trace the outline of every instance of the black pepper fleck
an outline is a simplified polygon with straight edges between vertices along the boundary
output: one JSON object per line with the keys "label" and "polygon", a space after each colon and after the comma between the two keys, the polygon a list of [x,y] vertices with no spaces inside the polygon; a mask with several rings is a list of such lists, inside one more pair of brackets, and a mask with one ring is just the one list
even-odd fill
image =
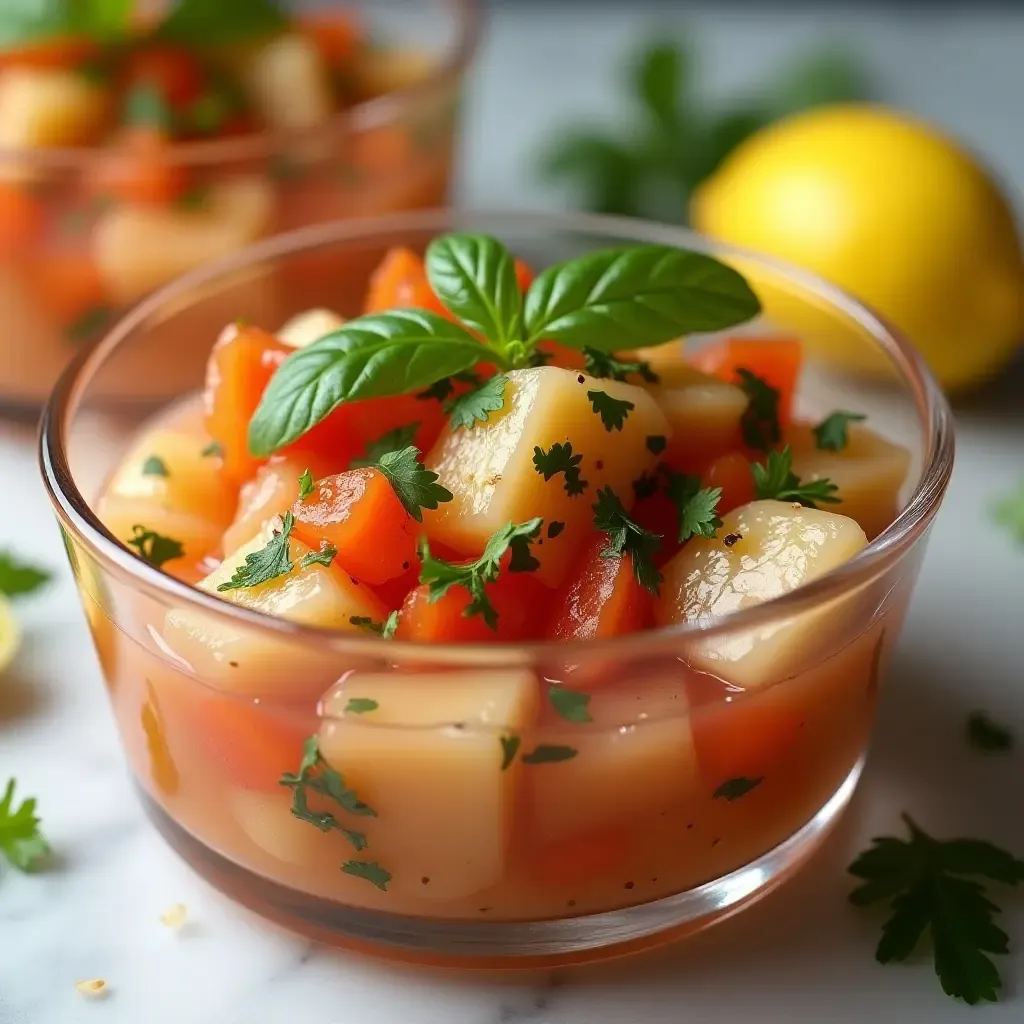
{"label": "black pepper fleck", "polygon": [[721,838],[715,838],[712,842],[712,847],[716,846],[721,842]]}
{"label": "black pepper fleck", "polygon": [[603,469],[603,460],[597,460],[595,464],[595,468],[599,471]]}
{"label": "black pepper fleck", "polygon": [[572,899],[571,899],[566,902],[566,906],[569,908],[575,907],[576,905],[576,900]]}
{"label": "black pepper fleck", "polygon": [[351,583],[355,586],[359,586],[360,585],[358,580],[351,576],[350,575],[350,579]]}
{"label": "black pepper fleck", "polygon": [[403,561],[402,566],[403,570],[409,570],[411,566],[409,561]]}
{"label": "black pepper fleck", "polygon": [[629,881],[623,886],[627,890],[632,890],[634,887],[634,882],[630,881]]}
{"label": "black pepper fleck", "polygon": [[693,830],[694,824],[692,823],[688,823],[686,827],[688,831],[689,830]]}
{"label": "black pepper fleck", "polygon": [[578,376],[578,383],[585,383],[585,376],[581,374],[581,375]]}
{"label": "black pepper fleck", "polygon": [[430,878],[424,875],[421,879],[421,884],[426,885],[430,884]]}
{"label": "black pepper fleck", "polygon": [[239,663],[236,661],[233,660],[229,661],[229,666],[233,668],[235,668],[239,667]]}
{"label": "black pepper fleck", "polygon": [[726,547],[730,547],[740,540],[742,540],[742,535],[738,533],[730,533],[723,539],[723,543]]}

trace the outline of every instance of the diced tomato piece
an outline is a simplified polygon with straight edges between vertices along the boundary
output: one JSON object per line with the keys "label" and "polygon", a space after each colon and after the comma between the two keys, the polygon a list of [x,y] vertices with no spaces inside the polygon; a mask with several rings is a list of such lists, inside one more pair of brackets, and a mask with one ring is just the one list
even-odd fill
{"label": "diced tomato piece", "polygon": [[514,262],[515,272],[518,285],[521,292],[525,294],[535,279],[535,275],[531,267],[522,259],[516,258]]}
{"label": "diced tomato piece", "polygon": [[387,478],[378,469],[367,468],[348,471],[319,480],[308,498],[297,500],[292,508],[297,536],[316,550],[323,540],[337,548],[336,564],[361,581],[376,585],[405,574],[415,555],[416,541],[411,529],[412,519],[399,500]]}
{"label": "diced tomato piece", "polygon": [[98,164],[91,186],[96,195],[109,196],[129,202],[157,205],[171,203],[187,190],[189,179],[187,168],[173,161],[169,139],[161,131],[145,126],[136,126],[123,130],[116,144],[109,149]]}
{"label": "diced tomato piece", "polygon": [[702,486],[711,488],[718,487],[723,490],[717,508],[718,515],[722,516],[731,511],[754,500],[755,492],[750,460],[742,452],[734,452],[716,459],[708,468],[702,478]]}
{"label": "diced tomato piece", "polygon": [[540,882],[554,886],[575,885],[606,875],[620,868],[630,854],[631,842],[629,831],[621,826],[609,826],[590,833],[553,844],[539,850],[531,859],[532,874]]}
{"label": "diced tomato piece", "polygon": [[454,585],[442,598],[432,603],[429,599],[429,589],[425,584],[411,591],[403,604],[399,626],[396,635],[399,639],[435,643],[478,643],[519,641],[540,637],[550,601],[548,589],[527,574],[513,573],[504,570],[495,583],[487,586],[487,594],[498,615],[497,630],[491,629],[480,615],[465,616],[464,612],[472,599],[464,587]]}
{"label": "diced tomato piece", "polygon": [[178,109],[185,107],[200,97],[205,90],[207,77],[202,66],[195,56],[186,49],[172,45],[150,44],[129,52],[124,69],[124,87],[128,89],[144,86],[155,89],[167,103]]}
{"label": "diced tomato piece", "polygon": [[418,556],[409,561],[409,568],[399,576],[374,587],[374,591],[388,609],[400,609],[408,596],[419,584],[420,561]]}
{"label": "diced tomato piece", "polygon": [[27,191],[14,184],[0,183],[0,254],[9,255],[23,254],[23,250],[37,240],[43,232],[45,225],[44,211],[42,205]]}
{"label": "diced tomato piece", "polygon": [[730,383],[739,383],[738,369],[745,369],[759,377],[779,392],[779,422],[784,428],[790,421],[794,396],[803,358],[802,343],[793,339],[731,338],[711,344],[693,354],[691,361],[696,368]]}
{"label": "diced tomato piece", "polygon": [[61,323],[67,325],[72,324],[90,310],[103,307],[107,301],[104,283],[89,251],[83,248],[69,249],[54,249],[39,253],[37,258],[31,260],[31,279],[34,287],[48,309],[55,313]]}
{"label": "diced tomato piece", "polygon": [[398,308],[421,308],[454,319],[437,298],[430,286],[421,257],[409,249],[398,247],[390,250],[371,277],[365,305],[365,313],[380,312]]}
{"label": "diced tomato piece", "polygon": [[590,545],[561,590],[549,631],[551,637],[567,640],[586,639],[624,635],[643,629],[653,621],[652,595],[636,580],[630,554],[620,558],[602,558],[601,553],[607,546],[607,539],[601,536]]}
{"label": "diced tomato piece", "polygon": [[356,52],[364,34],[360,25],[351,17],[338,12],[327,15],[303,17],[299,22],[300,30],[314,41],[323,61],[328,65],[335,67],[349,61]]}
{"label": "diced tomato piece", "polygon": [[249,422],[270,379],[284,360],[293,350],[262,329],[248,325],[239,325],[224,331],[211,352],[207,365],[204,398],[206,431],[220,446],[223,453],[223,470],[229,478],[239,484],[253,476],[261,462],[249,453],[247,437]]}

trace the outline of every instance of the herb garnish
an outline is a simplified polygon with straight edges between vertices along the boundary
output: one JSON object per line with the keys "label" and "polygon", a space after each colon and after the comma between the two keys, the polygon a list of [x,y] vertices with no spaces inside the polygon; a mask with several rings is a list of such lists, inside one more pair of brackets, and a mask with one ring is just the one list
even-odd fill
{"label": "herb garnish", "polygon": [[936,840],[922,830],[906,813],[902,816],[910,834],[909,840],[881,836],[850,865],[849,872],[865,882],[849,896],[854,905],[864,907],[883,900],[890,901],[891,915],[884,925],[875,956],[880,963],[906,960],[914,951],[926,929],[930,932],[936,973],[945,993],[973,1005],[981,1001],[996,1001],[1002,982],[996,967],[986,954],[1007,954],[1009,937],[992,921],[999,908],[986,897],[983,882],[961,876],[974,876],[1013,886],[1024,880],[1024,862],[989,842],[972,839]]}
{"label": "herb garnish", "polygon": [[420,426],[420,422],[414,422],[396,427],[373,441],[368,442],[363,456],[350,460],[349,469],[375,467],[382,456],[388,453],[402,450],[413,445]]}
{"label": "herb garnish", "polygon": [[382,891],[387,891],[387,885],[392,877],[391,873],[383,868],[376,862],[370,862],[352,859],[344,863],[341,868],[342,872],[370,882]]}
{"label": "herb garnish", "polygon": [[773,499],[781,501],[797,502],[809,508],[817,508],[817,502],[840,503],[841,499],[835,496],[839,488],[830,480],[823,478],[803,483],[791,470],[791,449],[786,445],[782,450],[769,452],[765,464],[752,463],[751,467],[757,499]]}
{"label": "herb garnish", "polygon": [[539,537],[543,519],[535,518],[519,524],[508,523],[496,532],[488,541],[480,558],[466,563],[454,563],[432,556],[427,538],[421,538],[419,552],[422,563],[419,582],[428,585],[428,600],[433,603],[442,598],[454,586],[461,586],[470,594],[471,600],[463,611],[464,618],[479,614],[490,628],[496,630],[498,615],[486,594],[486,585],[496,582],[500,572],[500,560],[510,550],[509,572],[532,571],[540,565],[530,552],[530,544]]}
{"label": "herb garnish", "polygon": [[399,451],[393,451],[385,454],[377,461],[376,468],[386,477],[406,511],[418,522],[422,522],[422,508],[437,510],[439,504],[453,500],[452,493],[437,483],[438,474],[425,468],[420,461],[420,450],[413,446],[409,446]]}
{"label": "herb garnish", "polygon": [[778,409],[780,394],[778,390],[747,369],[739,368],[735,371],[741,387],[748,399],[748,404],[741,417],[740,424],[742,436],[745,444],[752,449],[767,452],[781,441],[782,435]]}
{"label": "herb garnish", "polygon": [[509,378],[498,374],[474,389],[453,399],[448,410],[450,423],[453,430],[460,428],[472,429],[477,422],[487,422],[490,413],[503,408],[505,389]]}
{"label": "herb garnish", "polygon": [[549,701],[556,713],[567,722],[586,723],[593,721],[589,712],[590,695],[579,691],[575,691],[558,685],[550,685],[548,692]]}
{"label": "herb garnish", "polygon": [[385,639],[393,638],[399,623],[399,614],[398,610],[392,610],[382,624],[375,622],[368,616],[351,616],[348,621],[353,625],[380,636]]}
{"label": "herb garnish", "polygon": [[434,399],[443,402],[453,394],[455,382],[469,383],[477,387],[481,382],[479,375],[472,371],[462,371],[451,376],[443,378],[433,384],[428,388],[414,395],[417,399],[426,400]]}
{"label": "herb garnish", "polygon": [[140,557],[149,564],[156,568],[160,568],[167,562],[184,556],[184,546],[177,540],[161,535],[154,531],[148,530],[145,526],[136,524],[132,527],[134,536],[124,542],[129,546],[136,548]]}
{"label": "herb garnish", "polygon": [[536,765],[547,763],[556,763],[572,759],[577,755],[578,751],[572,747],[553,745],[538,745],[532,752],[523,755],[520,760],[523,764]]}
{"label": "herb garnish", "polygon": [[744,796],[759,786],[763,781],[763,777],[750,778],[741,776],[729,779],[722,783],[713,793],[713,799],[724,799],[731,802]]}
{"label": "herb garnish", "polygon": [[7,783],[3,796],[0,800],[0,853],[11,865],[23,871],[32,870],[49,852],[49,846],[40,830],[40,820],[36,815],[36,802],[34,798],[25,799],[15,808],[14,803],[15,779],[11,778]]}
{"label": "herb garnish", "polygon": [[0,550],[0,593],[8,597],[16,597],[29,594],[47,584],[51,578],[51,573],[30,564],[18,561],[9,551]]}
{"label": "herb garnish", "polygon": [[514,761],[516,755],[521,745],[521,739],[518,735],[510,734],[499,737],[502,753],[502,759],[501,770],[504,771],[508,769]]}
{"label": "herb garnish", "polygon": [[142,475],[146,475],[168,477],[169,473],[165,462],[159,457],[155,455],[150,455],[143,463],[141,469]]}
{"label": "herb garnish", "polygon": [[561,534],[564,529],[566,524],[561,521],[554,520],[549,522],[547,530],[547,535],[548,539],[555,539]]}
{"label": "herb garnish", "polygon": [[337,548],[332,544],[326,540],[322,540],[319,549],[310,551],[299,560],[300,568],[307,568],[314,564],[319,564],[328,567],[332,564],[333,560],[337,554]]}
{"label": "herb garnish", "polygon": [[1005,752],[1014,748],[1014,736],[1008,729],[991,719],[984,711],[977,710],[971,712],[968,717],[966,727],[968,744],[975,749],[984,752]]}
{"label": "herb garnish", "polygon": [[486,362],[503,371],[534,365],[542,339],[609,354],[621,348],[664,344],[690,332],[725,329],[749,319],[761,310],[757,298],[739,273],[708,255],[657,245],[637,245],[604,250],[547,268],[532,283],[524,299],[516,284],[512,257],[500,242],[486,236],[451,234],[433,240],[426,254],[426,270],[437,297],[461,322],[424,310],[394,310],[351,319],[336,331],[289,355],[274,375],[249,425],[249,448],[255,456],[265,456],[299,438],[344,402],[414,392],[433,397],[450,394],[451,378]]}
{"label": "herb garnish", "polygon": [[818,424],[812,428],[816,441],[817,449],[839,451],[845,448],[848,443],[848,423],[864,421],[867,417],[863,414],[853,413],[841,410],[837,410],[829,415]]}
{"label": "herb garnish", "polygon": [[289,546],[289,538],[294,525],[294,516],[289,510],[272,530],[272,535],[263,548],[246,554],[244,563],[236,567],[230,579],[218,586],[216,591],[221,592],[254,587],[291,572],[294,566],[290,558]]}
{"label": "herb garnish", "polygon": [[665,487],[666,494],[675,506],[678,525],[677,539],[680,544],[693,537],[713,538],[723,523],[716,511],[722,492],[721,488],[702,488],[700,478],[679,473],[666,469],[667,481]]}
{"label": "herb garnish", "polygon": [[634,574],[638,582],[656,596],[663,577],[652,560],[660,548],[661,536],[643,528],[629,517],[620,501],[609,486],[598,491],[598,500],[593,506],[595,527],[608,535],[609,544],[601,553],[602,558],[620,557],[627,553],[631,556]]}
{"label": "herb garnish", "polygon": [[583,458],[582,454],[574,454],[571,442],[559,443],[555,442],[546,453],[539,445],[534,447],[533,462],[537,472],[547,481],[559,473],[564,473],[564,488],[567,495],[577,496],[583,493],[589,485],[588,481],[581,479],[579,466]]}
{"label": "herb garnish", "polygon": [[224,453],[223,448],[217,441],[212,441],[202,449],[201,456],[206,457],[222,457]]}
{"label": "herb garnish", "polygon": [[662,435],[651,435],[646,438],[646,447],[651,454],[658,455],[664,452],[667,446],[667,438]]}
{"label": "herb garnish", "polygon": [[362,714],[371,712],[379,708],[379,703],[375,700],[367,698],[354,697],[349,699],[344,709],[345,714]]}
{"label": "herb garnish", "polygon": [[587,392],[587,397],[591,404],[594,412],[600,416],[607,432],[615,430],[621,431],[630,411],[635,408],[635,404],[627,400],[616,399],[601,390],[592,390]]}
{"label": "herb garnish", "polygon": [[311,495],[314,490],[314,482],[310,471],[307,467],[299,477],[299,500],[302,501]]}
{"label": "herb garnish", "polygon": [[624,383],[630,375],[637,375],[647,382],[654,384],[659,383],[659,378],[647,362],[638,360],[622,360],[611,354],[595,349],[587,347],[583,349],[585,360],[585,372],[596,378],[609,378]]}

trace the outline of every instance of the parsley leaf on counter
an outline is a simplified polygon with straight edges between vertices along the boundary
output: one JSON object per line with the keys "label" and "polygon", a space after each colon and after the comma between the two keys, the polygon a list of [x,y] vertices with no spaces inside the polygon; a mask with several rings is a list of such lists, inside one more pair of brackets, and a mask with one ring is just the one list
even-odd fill
{"label": "parsley leaf on counter", "polygon": [[817,502],[840,503],[841,499],[835,496],[838,488],[833,482],[824,478],[803,483],[791,470],[791,452],[788,444],[780,451],[770,451],[765,464],[751,463],[757,500],[772,499],[782,501],[797,502],[809,508],[817,508]]}
{"label": "parsley leaf on counter", "polygon": [[263,548],[246,554],[244,563],[236,567],[230,579],[217,587],[218,592],[254,587],[291,572],[294,566],[290,558],[289,546],[289,537],[294,525],[294,516],[289,510],[280,522],[279,528],[274,528],[272,535]]}
{"label": "parsley leaf on counter", "polygon": [[628,516],[621,502],[609,486],[598,491],[597,501],[593,506],[595,527],[608,536],[609,544],[601,553],[602,558],[620,557],[627,553],[631,556],[634,574],[638,582],[656,596],[663,577],[653,560],[660,547],[661,535],[655,534],[641,527]]}
{"label": "parsley leaf on counter", "polygon": [[143,525],[135,524],[133,528],[134,537],[125,541],[127,545],[136,548],[140,557],[153,567],[160,568],[167,562],[184,556],[184,547],[178,540],[161,535],[154,531],[148,529]]}
{"label": "parsley leaf on counter", "polygon": [[608,378],[625,383],[629,375],[634,374],[639,376],[645,381],[656,385],[659,381],[659,377],[650,367],[649,363],[637,360],[633,361],[622,360],[610,354],[593,348],[585,347],[583,351],[585,358],[585,373],[597,378]]}
{"label": "parsley leaf on counter", "polygon": [[607,432],[615,430],[621,431],[630,411],[635,408],[635,404],[627,400],[617,399],[600,390],[587,391],[587,397],[590,401],[594,412],[600,416]]}
{"label": "parsley leaf on counter", "polygon": [[368,442],[363,456],[350,460],[349,469],[375,467],[382,456],[395,451],[399,451],[413,445],[416,434],[420,426],[420,422],[414,422],[394,428],[373,441]]}
{"label": "parsley leaf on counter", "polygon": [[399,623],[399,612],[395,610],[390,612],[387,618],[381,623],[374,622],[369,616],[353,616],[348,619],[351,624],[362,628],[368,632],[378,635],[385,639],[393,638]]}
{"label": "parsley leaf on counter", "polygon": [[582,494],[590,484],[581,478],[579,466],[583,458],[581,454],[573,454],[571,442],[560,443],[556,441],[546,453],[539,445],[534,447],[533,462],[537,472],[547,481],[560,472],[564,474],[564,488],[567,495],[574,496]]}
{"label": "parsley leaf on counter", "polygon": [[779,391],[747,369],[739,368],[736,371],[740,386],[747,396],[748,405],[741,417],[740,425],[744,442],[751,448],[766,452],[779,443],[782,436],[778,409]]}
{"label": "parsley leaf on counter", "polygon": [[936,972],[946,994],[972,1004],[996,1000],[1003,981],[988,954],[1007,954],[1009,939],[992,918],[1000,909],[987,898],[980,878],[1014,886],[1024,880],[1024,863],[991,843],[971,839],[937,840],[925,833],[907,814],[902,815],[910,840],[880,837],[850,865],[849,872],[865,882],[850,894],[851,903],[862,908],[883,900],[889,901],[890,916],[884,925],[875,956],[880,963],[906,960],[914,951],[926,929],[930,935]]}
{"label": "parsley leaf on counter", "polygon": [[701,488],[701,478],[668,470],[665,492],[675,506],[678,524],[678,542],[682,543],[693,537],[713,538],[723,522],[715,512],[722,493],[721,488]]}
{"label": "parsley leaf on counter", "polygon": [[18,560],[8,551],[0,550],[0,593],[8,597],[15,597],[32,593],[49,582],[52,576],[49,572]]}
{"label": "parsley leaf on counter", "polygon": [[852,422],[860,422],[866,420],[867,415],[838,410],[829,415],[812,429],[816,440],[817,449],[839,451],[845,448],[848,443],[848,424]]}
{"label": "parsley leaf on counter", "polygon": [[0,853],[15,867],[23,871],[30,871],[44,857],[49,853],[49,846],[40,831],[40,821],[35,813],[37,801],[33,798],[25,799],[15,809],[14,802],[15,779],[11,778],[8,782],[0,803]]}
{"label": "parsley leaf on counter", "polygon": [[991,719],[984,711],[977,710],[971,712],[968,717],[966,726],[968,743],[977,750],[984,752],[1005,752],[1014,748],[1014,736],[1008,729]]}
{"label": "parsley leaf on counter", "polygon": [[994,506],[993,513],[996,522],[1008,529],[1018,543],[1024,544],[1024,484],[1020,484],[1013,490],[1001,497]]}
{"label": "parsley leaf on counter", "polygon": [[530,544],[539,537],[543,519],[535,518],[519,524],[507,523],[489,539],[479,560],[462,563],[454,563],[432,556],[426,537],[421,539],[419,549],[421,561],[420,582],[428,585],[428,600],[432,603],[440,599],[454,586],[461,586],[470,594],[471,600],[463,612],[465,618],[479,613],[490,628],[496,630],[498,616],[486,593],[486,585],[495,582],[499,576],[501,558],[511,549],[510,571],[532,571],[538,564],[529,551]]}
{"label": "parsley leaf on counter", "polygon": [[467,392],[453,399],[448,409],[450,423],[453,430],[460,428],[472,429],[477,422],[486,422],[490,412],[497,411],[503,408],[505,388],[508,383],[508,377],[499,375],[491,378],[472,391]]}
{"label": "parsley leaf on counter", "polygon": [[161,458],[155,455],[150,455],[144,462],[141,468],[142,475],[169,477],[169,472],[165,463]]}
{"label": "parsley leaf on counter", "polygon": [[418,522],[422,522],[422,508],[436,510],[439,504],[453,500],[453,494],[437,483],[438,474],[425,468],[419,460],[420,452],[415,446],[409,446],[399,451],[393,451],[382,455],[376,464],[376,468],[386,477],[406,511]]}

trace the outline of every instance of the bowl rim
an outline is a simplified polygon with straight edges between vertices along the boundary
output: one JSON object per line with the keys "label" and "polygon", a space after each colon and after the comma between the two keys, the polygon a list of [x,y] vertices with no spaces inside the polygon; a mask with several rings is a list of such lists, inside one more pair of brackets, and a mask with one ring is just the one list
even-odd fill
{"label": "bowl rim", "polygon": [[[476,54],[482,34],[484,14],[481,0],[438,0],[450,9],[457,25],[457,39],[441,62],[422,80],[335,112],[327,122],[309,128],[252,131],[238,136],[177,142],[168,147],[165,157],[169,165],[195,168],[269,158],[278,154],[322,148],[325,138],[343,134],[356,135],[384,127],[399,119],[406,107],[418,97],[442,90],[462,77]],[[108,157],[111,151],[109,144],[76,147],[55,147],[42,149],[0,148],[0,167],[5,162],[20,165],[27,170],[66,171],[83,169]]]}
{"label": "bowl rim", "polygon": [[[504,666],[578,654],[580,663],[604,656],[671,654],[681,640],[700,637],[706,640],[765,625],[836,599],[872,581],[923,538],[940,504],[951,475],[954,457],[953,417],[947,399],[921,356],[900,333],[860,302],[815,275],[779,260],[707,238],[687,228],[622,217],[508,210],[460,210],[447,208],[361,219],[326,222],[270,237],[220,260],[208,263],[154,292],[124,315],[103,337],[77,354],[60,378],[44,407],[39,430],[39,465],[50,500],[62,524],[118,574],[162,603],[174,602],[238,624],[329,647],[332,651],[397,661],[404,656],[422,663]],[[769,601],[710,620],[678,623],[617,637],[570,641],[546,639],[518,643],[426,644],[303,625],[232,604],[181,581],[142,561],[107,531],[79,489],[68,460],[67,445],[71,423],[92,376],[112,351],[162,308],[242,269],[314,249],[411,232],[427,235],[456,230],[486,231],[500,237],[503,226],[509,230],[600,235],[605,241],[650,242],[685,247],[760,266],[817,295],[869,333],[895,365],[912,396],[925,442],[919,481],[902,510],[884,530],[848,561],[806,584]]]}

